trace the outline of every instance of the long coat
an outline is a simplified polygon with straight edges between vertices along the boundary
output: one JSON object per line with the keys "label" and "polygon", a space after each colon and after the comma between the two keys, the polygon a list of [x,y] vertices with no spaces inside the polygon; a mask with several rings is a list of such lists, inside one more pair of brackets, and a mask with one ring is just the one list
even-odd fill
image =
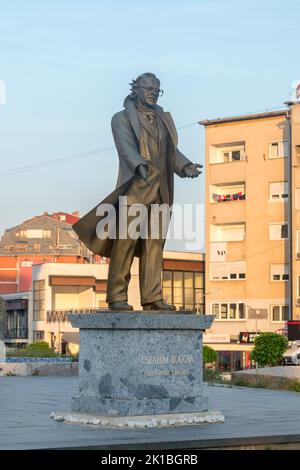
{"label": "long coat", "polygon": [[[110,257],[110,255],[113,243],[113,239],[105,238],[99,238],[96,233],[96,227],[101,219],[96,213],[97,209],[100,204],[111,204],[117,207],[119,196],[126,195],[126,191],[136,176],[137,167],[145,162],[140,153],[140,134],[138,117],[135,105],[132,101],[127,99],[124,104],[127,107],[113,116],[112,121],[112,132],[117,149],[119,158],[119,171],[118,178],[115,190],[110,194],[100,203],[73,225],[74,230],[85,246],[93,252],[101,256]],[[181,177],[185,176],[182,171],[184,166],[191,163],[177,148],[178,139],[176,129],[170,113],[164,111],[162,107],[156,105],[156,111],[164,123],[169,133],[167,156],[168,164],[166,168],[165,182],[168,186],[168,191],[170,198],[170,206],[173,202],[174,173]],[[140,255],[137,250],[136,256]]]}

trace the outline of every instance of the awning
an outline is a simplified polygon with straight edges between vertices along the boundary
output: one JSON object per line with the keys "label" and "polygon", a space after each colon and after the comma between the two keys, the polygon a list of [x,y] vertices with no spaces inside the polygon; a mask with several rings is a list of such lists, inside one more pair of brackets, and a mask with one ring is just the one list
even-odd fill
{"label": "awning", "polygon": [[71,343],[80,345],[79,344],[79,333],[77,332],[64,332],[62,337],[62,341],[66,343]]}

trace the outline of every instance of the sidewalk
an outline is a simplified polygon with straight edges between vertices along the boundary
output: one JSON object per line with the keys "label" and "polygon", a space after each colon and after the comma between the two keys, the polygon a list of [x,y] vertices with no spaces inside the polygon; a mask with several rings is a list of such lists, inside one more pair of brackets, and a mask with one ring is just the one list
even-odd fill
{"label": "sidewalk", "polygon": [[71,377],[0,377],[0,449],[92,448],[101,449],[187,449],[224,446],[224,444],[233,445],[239,440],[241,444],[248,441],[265,443],[279,441],[296,442],[300,443],[300,394],[293,392],[260,389],[205,386],[205,392],[209,399],[209,409],[221,411],[225,416],[225,424],[207,424],[187,426],[180,426],[172,428],[124,429],[120,430],[55,422],[48,417],[52,411],[70,411],[70,397],[77,393],[77,378]]}
{"label": "sidewalk", "polygon": [[[272,367],[267,367],[259,368],[258,370],[258,374],[261,376],[266,376],[283,377],[293,379],[300,379],[300,367],[298,366],[276,366]],[[237,373],[254,375],[257,374],[256,369],[250,369],[248,370],[242,370],[237,372]]]}

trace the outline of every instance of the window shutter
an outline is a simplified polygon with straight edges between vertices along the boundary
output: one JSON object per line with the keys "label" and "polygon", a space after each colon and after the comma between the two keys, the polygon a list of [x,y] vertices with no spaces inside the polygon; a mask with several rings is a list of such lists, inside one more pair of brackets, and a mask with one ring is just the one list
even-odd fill
{"label": "window shutter", "polygon": [[281,238],[281,224],[270,224],[269,228],[270,240],[280,240]]}
{"label": "window shutter", "polygon": [[211,263],[211,278],[213,279],[217,279],[228,278],[228,264],[226,263]]}

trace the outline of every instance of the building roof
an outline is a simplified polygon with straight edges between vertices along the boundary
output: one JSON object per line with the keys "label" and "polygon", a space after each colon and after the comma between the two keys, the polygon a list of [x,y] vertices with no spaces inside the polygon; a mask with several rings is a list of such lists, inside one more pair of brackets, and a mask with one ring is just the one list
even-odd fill
{"label": "building roof", "polygon": [[16,226],[6,230],[0,239],[0,256],[6,256],[30,254],[43,255],[68,255],[84,257],[89,257],[89,251],[80,241],[72,228],[71,220],[67,218],[68,216],[77,221],[78,215],[72,215],[61,212],[53,214],[44,213],[43,215],[35,216]]}
{"label": "building roof", "polygon": [[240,121],[253,120],[258,119],[271,118],[273,117],[286,115],[286,114],[288,110],[286,109],[281,109],[283,110],[279,110],[270,112],[266,112],[251,114],[242,115],[230,117],[220,118],[210,119],[199,121],[199,124],[204,126],[221,124],[226,123]]}
{"label": "building roof", "polygon": [[70,214],[71,213],[62,212],[62,211],[51,214],[45,211],[43,214],[35,216],[23,222],[24,223],[30,222],[30,221],[46,217],[60,221],[72,225],[78,221],[80,217],[78,211],[76,211]]}
{"label": "building roof", "polygon": [[49,214],[49,216],[58,220],[63,221],[72,225],[76,223],[79,219],[79,212],[77,211],[72,213],[71,214],[63,212],[59,212],[51,214]]}

